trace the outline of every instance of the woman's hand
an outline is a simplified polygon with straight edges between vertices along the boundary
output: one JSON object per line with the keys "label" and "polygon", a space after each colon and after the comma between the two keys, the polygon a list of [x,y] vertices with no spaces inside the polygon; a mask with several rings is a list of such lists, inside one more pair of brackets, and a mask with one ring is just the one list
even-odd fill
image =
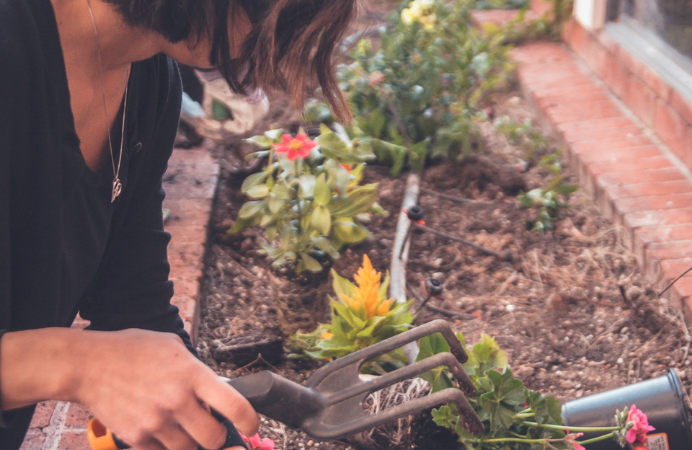
{"label": "woman's hand", "polygon": [[[2,341],[2,384],[3,406],[7,409],[49,399],[75,401],[83,404],[106,426],[123,441],[141,450],[196,450],[199,445],[208,449],[217,449],[225,442],[226,428],[213,417],[202,404],[205,403],[233,422],[241,433],[252,436],[258,429],[259,419],[247,400],[191,354],[177,335],[140,330],[105,332],[47,329],[6,334]],[[48,387],[42,391],[53,389],[53,393],[45,392],[46,398],[21,399],[21,392],[32,392],[31,381]],[[53,330],[59,353],[31,347],[36,345],[55,346],[34,333],[51,334],[46,330]],[[15,369],[40,370],[29,380],[17,380]],[[39,355],[38,359],[31,357],[27,368],[27,355]],[[42,353],[45,361],[39,361]]]}

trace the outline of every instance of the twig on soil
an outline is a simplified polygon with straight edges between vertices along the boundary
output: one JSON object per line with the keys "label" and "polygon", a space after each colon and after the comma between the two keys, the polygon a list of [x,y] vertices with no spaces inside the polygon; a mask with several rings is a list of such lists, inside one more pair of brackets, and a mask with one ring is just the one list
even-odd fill
{"label": "twig on soil", "polygon": [[637,374],[635,380],[637,380],[640,378],[641,366],[641,361],[639,358],[635,358],[630,361],[630,362],[628,366],[627,379],[627,384],[631,384],[631,377],[633,373],[633,367],[636,362],[637,365]]}
{"label": "twig on soil", "polygon": [[[239,261],[240,257],[240,255],[235,254],[232,250],[228,249],[230,258],[230,260],[236,264],[245,274],[250,276],[252,277],[256,277],[256,276],[253,272],[248,269]],[[236,259],[236,255],[237,257],[239,259]]]}
{"label": "twig on soil", "polygon": [[250,315],[241,321],[240,324],[237,325],[237,328],[241,328],[246,322],[254,316],[261,307],[261,305],[255,308]]}
{"label": "twig on soil", "polygon": [[539,263],[536,249],[535,248],[533,253],[534,255],[534,259],[536,267],[536,269],[539,281],[540,281],[541,285],[543,285],[542,277],[541,276]]}
{"label": "twig on soil", "polygon": [[509,285],[516,281],[518,277],[516,271],[515,271],[491,294],[494,295],[499,295],[497,296],[504,294],[504,293]]}

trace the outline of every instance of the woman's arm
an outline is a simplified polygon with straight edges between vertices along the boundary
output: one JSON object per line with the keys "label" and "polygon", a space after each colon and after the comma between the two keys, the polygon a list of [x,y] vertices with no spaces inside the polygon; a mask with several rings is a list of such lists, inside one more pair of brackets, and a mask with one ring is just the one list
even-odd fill
{"label": "woman's arm", "polygon": [[111,332],[84,331],[72,329],[46,328],[46,329],[6,333],[0,341],[0,390],[3,411],[50,399],[82,403],[124,441],[141,449],[196,449],[198,444],[211,449],[218,448],[225,440],[227,430],[202,407],[202,401],[231,420],[242,433],[253,435],[259,426],[257,415],[247,401],[189,352],[178,337],[172,334],[138,330]]}

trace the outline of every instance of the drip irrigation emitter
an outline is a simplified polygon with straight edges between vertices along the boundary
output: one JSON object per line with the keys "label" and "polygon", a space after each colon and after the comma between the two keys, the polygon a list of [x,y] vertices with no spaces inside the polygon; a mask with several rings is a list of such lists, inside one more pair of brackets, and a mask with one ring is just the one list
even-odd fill
{"label": "drip irrigation emitter", "polygon": [[[404,244],[408,238],[413,228],[425,232],[453,241],[460,243],[483,253],[494,257],[500,261],[510,262],[512,259],[511,251],[507,250],[501,252],[497,252],[469,241],[462,238],[445,233],[426,226],[424,219],[423,221],[424,209],[417,205],[415,205],[401,211],[406,214],[411,223],[404,239]],[[399,258],[403,253],[403,246]]]}
{"label": "drip irrigation emitter", "polygon": [[414,312],[414,315],[417,315],[426,305],[432,297],[440,299],[442,298],[443,286],[442,282],[435,278],[430,277],[425,280],[424,285],[424,289],[427,295],[427,297]]}

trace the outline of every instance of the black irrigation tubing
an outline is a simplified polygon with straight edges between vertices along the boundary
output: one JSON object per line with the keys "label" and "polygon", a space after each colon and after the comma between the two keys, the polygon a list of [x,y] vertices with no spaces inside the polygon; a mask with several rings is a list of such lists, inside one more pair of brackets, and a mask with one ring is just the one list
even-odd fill
{"label": "black irrigation tubing", "polygon": [[427,297],[414,312],[414,316],[416,314],[427,305],[430,299],[434,297],[441,298],[443,287],[442,282],[430,276],[425,282],[424,287]]}
{"label": "black irrigation tubing", "polygon": [[692,271],[692,267],[688,269],[679,276],[664,289],[658,294],[658,297],[660,297],[668,290],[678,281],[688,273]]}

